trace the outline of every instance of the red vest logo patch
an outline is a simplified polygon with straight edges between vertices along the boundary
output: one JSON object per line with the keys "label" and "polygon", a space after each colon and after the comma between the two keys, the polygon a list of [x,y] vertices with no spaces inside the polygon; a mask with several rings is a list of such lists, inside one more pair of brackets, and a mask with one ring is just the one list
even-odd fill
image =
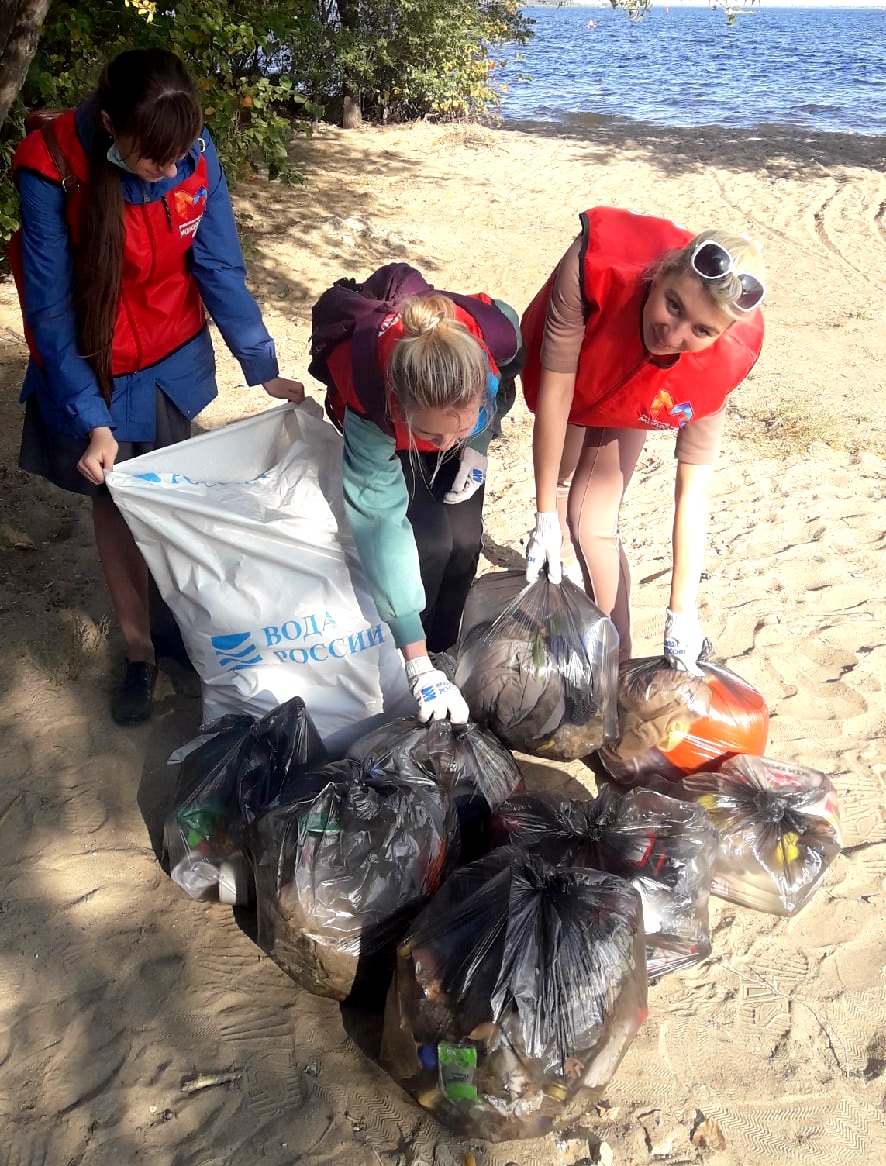
{"label": "red vest logo patch", "polygon": [[662,389],[657,392],[650,406],[650,413],[652,418],[657,421],[664,421],[668,415],[670,415],[674,405],[673,399],[667,391]]}
{"label": "red vest logo patch", "polygon": [[208,194],[206,186],[200,185],[193,194],[186,189],[176,190],[174,194],[175,209],[179,219],[179,232],[182,237],[194,234],[198,227],[205,207]]}

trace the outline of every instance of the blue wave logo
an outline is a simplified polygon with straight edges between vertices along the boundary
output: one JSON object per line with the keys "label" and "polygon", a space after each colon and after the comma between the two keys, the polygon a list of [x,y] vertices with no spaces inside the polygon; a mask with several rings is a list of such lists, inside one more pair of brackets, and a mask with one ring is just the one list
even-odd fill
{"label": "blue wave logo", "polygon": [[256,645],[252,642],[250,632],[225,635],[211,636],[211,643],[218,656],[218,662],[221,667],[230,671],[237,671],[256,666],[262,662],[262,657]]}
{"label": "blue wave logo", "polygon": [[670,411],[670,415],[676,417],[680,429],[693,419],[694,413],[691,403],[685,402],[675,405]]}

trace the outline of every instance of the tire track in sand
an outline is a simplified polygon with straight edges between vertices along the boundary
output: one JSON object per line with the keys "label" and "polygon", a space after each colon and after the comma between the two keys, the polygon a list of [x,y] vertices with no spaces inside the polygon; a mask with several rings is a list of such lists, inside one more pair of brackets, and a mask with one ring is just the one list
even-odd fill
{"label": "tire track in sand", "polygon": [[[870,285],[880,290],[882,265],[863,243],[866,234],[874,244],[881,242],[876,237],[876,215],[865,232],[866,212],[863,195],[847,178],[830,181],[831,190],[819,204],[812,203],[805,213],[811,217],[811,226],[815,237],[821,245],[843,265]],[[850,253],[864,258],[864,262],[850,260]]]}

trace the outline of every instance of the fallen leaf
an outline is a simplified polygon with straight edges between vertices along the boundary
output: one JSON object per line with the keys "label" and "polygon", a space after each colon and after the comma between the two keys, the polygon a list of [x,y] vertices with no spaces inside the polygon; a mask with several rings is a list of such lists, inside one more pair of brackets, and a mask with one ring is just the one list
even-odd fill
{"label": "fallen leaf", "polygon": [[12,549],[33,551],[37,549],[33,539],[25,532],[4,523],[0,528],[0,543]]}
{"label": "fallen leaf", "polygon": [[726,1139],[722,1129],[717,1121],[706,1117],[693,1130],[691,1134],[692,1145],[701,1150],[707,1150],[720,1151],[726,1148]]}

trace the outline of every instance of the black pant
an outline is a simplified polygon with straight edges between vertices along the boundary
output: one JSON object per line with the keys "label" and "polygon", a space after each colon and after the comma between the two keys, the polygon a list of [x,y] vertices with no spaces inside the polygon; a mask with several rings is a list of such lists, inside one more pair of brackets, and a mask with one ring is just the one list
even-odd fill
{"label": "black pant", "polygon": [[415,535],[427,605],[421,616],[429,651],[440,652],[449,649],[456,641],[467,595],[476,573],[481,547],[484,485],[470,499],[455,504],[446,504],[442,497],[450,489],[459,465],[459,455],[456,451],[446,457],[438,469],[439,455],[435,453],[403,452],[399,454],[410,499],[407,515]]}

